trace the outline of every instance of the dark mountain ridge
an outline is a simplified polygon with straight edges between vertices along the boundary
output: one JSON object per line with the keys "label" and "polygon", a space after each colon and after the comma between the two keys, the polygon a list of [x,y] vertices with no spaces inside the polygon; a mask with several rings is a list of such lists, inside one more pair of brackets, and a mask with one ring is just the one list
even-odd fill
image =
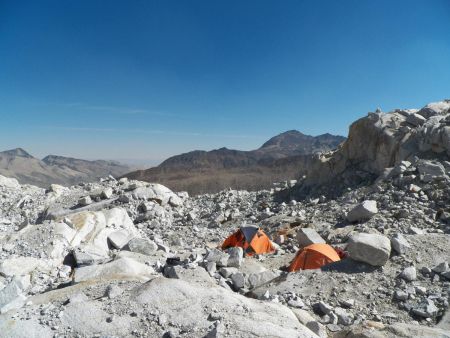
{"label": "dark mountain ridge", "polygon": [[183,168],[188,169],[211,168],[217,169],[222,168],[229,168],[242,167],[270,163],[274,160],[286,157],[300,155],[307,155],[330,150],[335,148],[346,139],[345,137],[326,134],[315,136],[306,135],[296,130],[291,130],[278,135],[270,139],[259,148],[255,150],[248,151],[232,150],[224,147],[219,149],[208,151],[203,151],[197,150],[171,157],[160,164],[159,168]]}
{"label": "dark mountain ridge", "polygon": [[213,192],[229,187],[244,189],[257,189],[266,188],[276,181],[295,178],[301,173],[298,169],[314,154],[334,149],[346,139],[344,137],[327,134],[316,136],[307,135],[295,130],[290,130],[271,138],[258,149],[249,151],[233,150],[225,147],[209,151],[196,150],[171,157],[163,162],[159,166],[143,170],[134,171],[125,175],[130,178],[152,182],[158,182],[165,185],[174,190],[186,190],[193,194]]}

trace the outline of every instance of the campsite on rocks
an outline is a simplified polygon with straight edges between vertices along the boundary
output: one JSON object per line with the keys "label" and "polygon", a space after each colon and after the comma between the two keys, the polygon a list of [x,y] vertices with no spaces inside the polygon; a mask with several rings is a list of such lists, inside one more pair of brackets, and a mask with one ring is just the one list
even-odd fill
{"label": "campsite on rocks", "polygon": [[0,331],[2,337],[227,337],[253,336],[276,337],[450,337],[449,299],[450,295],[450,161],[450,101],[440,101],[418,109],[371,112],[351,125],[348,139],[335,150],[315,155],[307,168],[302,168],[302,180],[277,183],[272,189],[256,191],[226,189],[218,193],[192,196],[185,192],[174,192],[162,185],[109,176],[95,182],[65,187],[53,184],[46,189],[20,183],[14,178],[0,177]]}
{"label": "campsite on rocks", "polygon": [[132,0],[0,0],[0,338],[450,338],[450,0]]}

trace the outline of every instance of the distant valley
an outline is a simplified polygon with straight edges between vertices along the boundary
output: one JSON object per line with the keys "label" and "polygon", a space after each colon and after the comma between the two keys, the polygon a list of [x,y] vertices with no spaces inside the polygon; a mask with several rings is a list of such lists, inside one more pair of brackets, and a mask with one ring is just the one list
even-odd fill
{"label": "distant valley", "polygon": [[69,186],[81,182],[86,182],[98,180],[101,177],[112,175],[116,177],[124,174],[131,170],[129,166],[113,161],[97,160],[91,161],[52,155],[47,156],[41,160],[32,156],[22,148],[16,148],[16,149],[0,152],[0,175],[17,178],[21,184],[30,184],[42,187],[47,187],[53,183]]}
{"label": "distant valley", "polygon": [[301,173],[301,169],[306,167],[311,159],[313,154],[334,149],[345,140],[345,137],[326,134],[315,136],[306,135],[296,130],[291,130],[278,135],[265,142],[259,149],[249,151],[232,150],[225,148],[209,151],[194,151],[171,157],[156,167],[132,172],[125,175],[126,177],[150,182],[157,182],[163,184],[176,191],[185,190],[192,194],[217,192],[228,187],[238,189],[256,190],[270,187],[273,182],[297,178]]}
{"label": "distant valley", "polygon": [[132,167],[113,161],[97,160],[91,161],[61,156],[49,155],[42,159],[35,158],[22,148],[18,148],[0,152],[0,175],[17,178],[21,184],[29,184],[46,187],[53,183],[69,186],[82,182],[96,181],[101,177],[111,175],[115,177],[125,177],[144,181],[161,183],[176,191],[187,191],[191,194],[207,193],[216,192],[226,188],[254,190],[270,187],[275,182],[290,179],[296,179],[311,159],[313,154],[334,149],[346,139],[344,137],[327,134],[316,136],[309,136],[295,130],[291,130],[280,134],[265,142],[260,148],[250,151],[244,151],[222,148],[210,151],[202,151],[198,150],[170,157],[158,166],[143,170],[132,171]]}

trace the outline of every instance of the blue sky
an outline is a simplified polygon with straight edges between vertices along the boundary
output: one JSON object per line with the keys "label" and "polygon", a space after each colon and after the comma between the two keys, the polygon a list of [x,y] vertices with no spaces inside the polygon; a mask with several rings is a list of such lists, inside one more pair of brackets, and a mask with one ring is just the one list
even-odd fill
{"label": "blue sky", "polygon": [[327,132],[346,135],[351,122],[380,106],[383,110],[420,107],[429,102],[450,98],[450,2],[445,0],[397,1],[342,0],[338,1],[268,1],[264,0],[238,1],[97,1],[93,0],[67,1],[0,1],[0,149],[22,147],[38,157],[51,153],[82,158],[137,159],[154,163],[174,154],[196,149],[208,150],[224,146],[239,149],[255,149],[273,135],[292,129],[315,135]]}

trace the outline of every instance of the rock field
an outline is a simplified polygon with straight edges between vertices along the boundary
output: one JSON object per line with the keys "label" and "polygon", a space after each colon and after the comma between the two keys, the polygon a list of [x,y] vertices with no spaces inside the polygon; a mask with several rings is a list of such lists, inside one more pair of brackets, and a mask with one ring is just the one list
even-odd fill
{"label": "rock field", "polygon": [[[444,101],[421,109],[371,113],[351,126],[348,140],[335,152],[321,156],[310,170],[323,170],[300,181],[278,184],[271,190],[253,192],[230,190],[192,197],[182,192],[173,192],[162,185],[109,177],[96,182],[67,187],[52,185],[47,189],[19,184],[15,179],[0,177],[0,337],[347,337],[450,337],[449,300],[450,296],[450,164],[447,160],[450,147],[450,102]],[[241,249],[219,250],[222,241],[243,224],[259,224],[278,247],[275,254],[244,257]],[[288,273],[286,268],[302,245],[325,242],[343,250],[347,258],[318,269]],[[357,152],[352,149],[361,142],[361,124],[366,131],[366,143],[371,145]]]}

